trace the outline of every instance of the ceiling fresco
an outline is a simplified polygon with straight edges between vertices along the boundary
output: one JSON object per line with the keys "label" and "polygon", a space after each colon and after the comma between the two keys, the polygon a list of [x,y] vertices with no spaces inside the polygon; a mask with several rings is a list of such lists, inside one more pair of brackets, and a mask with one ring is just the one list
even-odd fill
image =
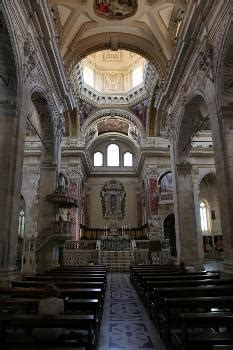
{"label": "ceiling fresco", "polygon": [[117,132],[122,133],[126,135],[128,135],[129,124],[126,122],[116,118],[116,117],[112,118],[109,118],[101,121],[97,124],[98,132],[99,135],[104,133],[111,132]]}
{"label": "ceiling fresco", "polygon": [[94,107],[83,100],[79,99],[79,104],[78,102],[79,109],[79,113],[80,125],[83,125],[84,122],[90,115],[95,108]]}
{"label": "ceiling fresco", "polygon": [[146,126],[147,113],[148,107],[148,103],[149,103],[148,99],[145,99],[145,100],[139,103],[135,106],[130,109],[137,115],[137,116],[140,120],[144,126],[145,128]]}
{"label": "ceiling fresco", "polygon": [[94,10],[97,15],[108,19],[121,19],[132,16],[136,13],[138,7],[138,3],[137,0],[95,0],[94,3]]}

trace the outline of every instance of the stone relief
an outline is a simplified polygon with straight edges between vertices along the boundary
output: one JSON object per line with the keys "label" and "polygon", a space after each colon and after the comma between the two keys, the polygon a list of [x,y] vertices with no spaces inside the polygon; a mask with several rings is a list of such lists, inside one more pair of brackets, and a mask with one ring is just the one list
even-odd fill
{"label": "stone relief", "polygon": [[233,79],[229,79],[225,81],[224,84],[224,92],[227,94],[231,94],[232,96],[233,92]]}
{"label": "stone relief", "polygon": [[74,178],[72,179],[81,178],[81,180],[84,176],[83,175],[81,164],[76,164],[76,165],[72,167],[67,170],[67,175],[68,173],[69,178]]}
{"label": "stone relief", "polygon": [[140,146],[142,141],[141,138],[141,137],[140,133],[136,127],[137,126],[132,126],[128,133],[129,135],[137,145],[138,146]]}
{"label": "stone relief", "polygon": [[165,122],[165,136],[167,136],[169,140],[172,140],[175,130],[176,123],[175,122],[175,115],[172,113],[168,115]]}
{"label": "stone relief", "polygon": [[122,90],[123,88],[123,82],[122,75],[120,74],[109,73],[104,75],[104,90],[107,91],[115,91]]}
{"label": "stone relief", "polygon": [[85,137],[85,145],[88,145],[90,142],[91,141],[95,138],[96,135],[97,137],[97,130],[96,126],[92,128],[91,128],[86,132]]}
{"label": "stone relief", "polygon": [[213,48],[211,44],[207,42],[203,50],[200,52],[198,57],[199,63],[198,62],[199,69],[205,72],[211,65],[213,60]]}
{"label": "stone relief", "polygon": [[157,177],[159,173],[158,174],[158,170],[156,166],[157,165],[146,165],[144,169],[144,178],[147,178],[151,176],[156,177]]}

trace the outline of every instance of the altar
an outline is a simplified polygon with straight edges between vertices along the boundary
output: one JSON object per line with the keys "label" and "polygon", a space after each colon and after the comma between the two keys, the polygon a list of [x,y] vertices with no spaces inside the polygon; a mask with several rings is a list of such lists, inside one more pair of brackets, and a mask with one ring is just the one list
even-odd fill
{"label": "altar", "polygon": [[112,234],[108,236],[102,236],[100,240],[100,250],[103,251],[131,251],[131,239],[127,236],[120,236],[116,234]]}

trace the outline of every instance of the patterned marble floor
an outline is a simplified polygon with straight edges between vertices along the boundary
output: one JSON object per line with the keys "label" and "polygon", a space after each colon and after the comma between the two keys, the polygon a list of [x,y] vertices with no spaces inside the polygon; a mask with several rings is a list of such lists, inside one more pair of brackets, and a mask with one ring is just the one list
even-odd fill
{"label": "patterned marble floor", "polygon": [[133,288],[131,288],[128,275],[121,273],[113,273],[108,275],[108,284],[105,299],[104,311],[98,346],[97,350],[114,350],[125,349],[129,350],[144,349],[166,350],[158,334],[139,299]]}

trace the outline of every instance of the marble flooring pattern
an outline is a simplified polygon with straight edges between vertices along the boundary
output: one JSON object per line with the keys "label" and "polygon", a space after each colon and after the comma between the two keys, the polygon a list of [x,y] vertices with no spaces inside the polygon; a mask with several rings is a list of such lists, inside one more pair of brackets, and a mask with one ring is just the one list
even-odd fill
{"label": "marble flooring pattern", "polygon": [[115,350],[124,349],[128,350],[145,349],[165,350],[163,343],[158,334],[152,322],[149,318],[145,310],[133,288],[131,287],[128,274],[118,273],[111,273],[108,277],[108,284],[105,299],[103,318],[99,339],[98,350]]}

